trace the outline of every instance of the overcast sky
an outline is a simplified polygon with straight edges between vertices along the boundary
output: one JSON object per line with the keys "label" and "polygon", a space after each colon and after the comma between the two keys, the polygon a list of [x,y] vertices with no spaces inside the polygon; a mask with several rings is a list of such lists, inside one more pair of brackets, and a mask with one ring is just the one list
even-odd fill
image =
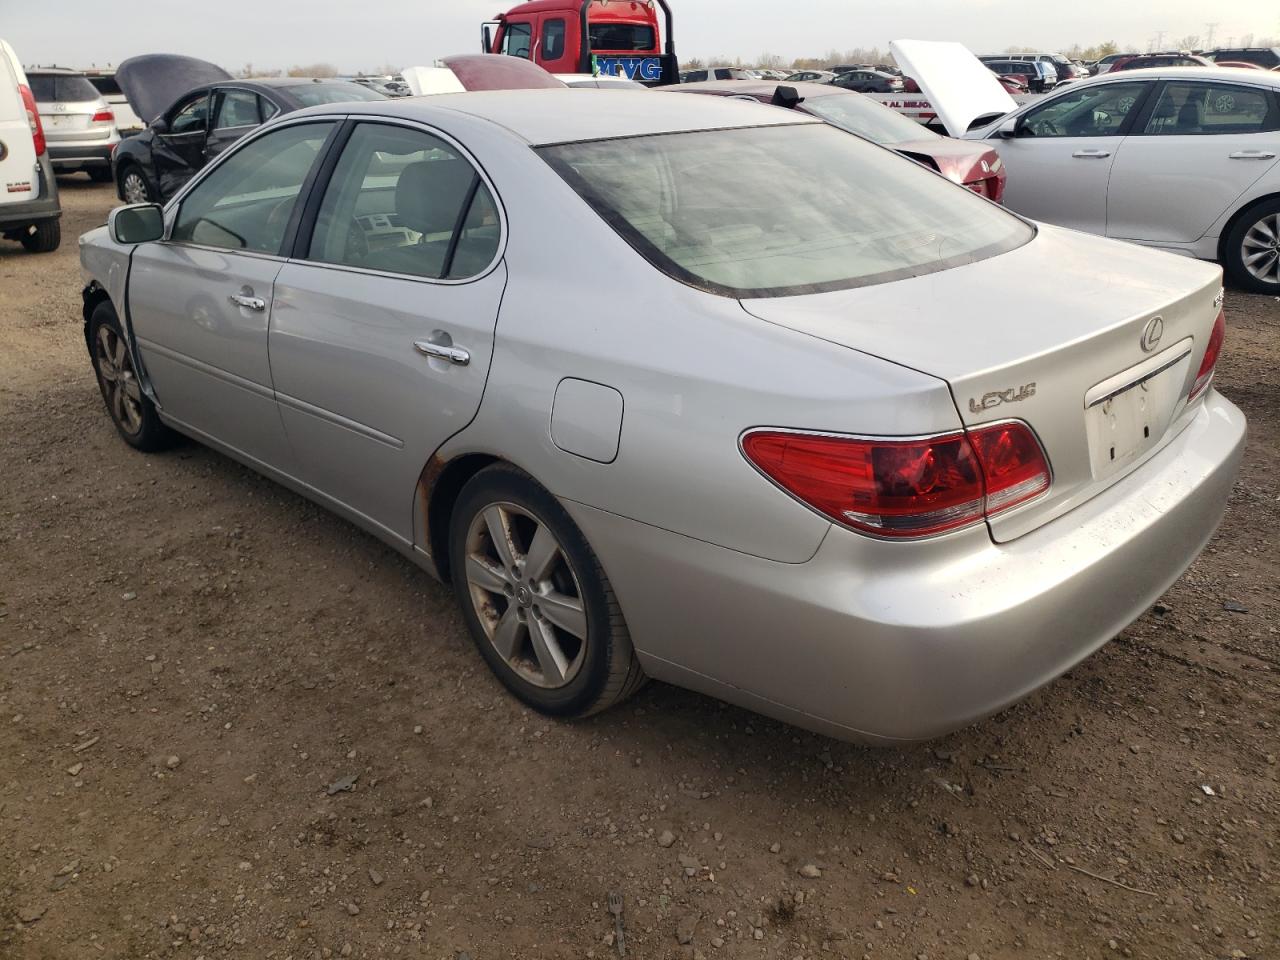
{"label": "overcast sky", "polygon": [[[428,64],[437,56],[479,50],[479,23],[514,4],[514,0],[222,0],[197,4],[182,0],[132,0],[111,4],[98,0],[0,0],[0,34],[14,46],[23,62],[83,67],[113,63],[140,53],[169,52],[198,56],[236,71],[248,62],[262,68],[328,62],[347,72],[383,64]],[[1022,0],[916,0],[910,3],[822,0],[670,0],[676,17],[677,51],[683,59],[724,55],[752,60],[767,51],[787,58],[822,55],[829,49],[880,46],[898,38],[960,40],[976,52],[1001,51],[1015,43],[1050,50],[1113,40],[1145,50],[1160,30],[1166,47],[1189,35],[1206,36],[1209,20],[1217,20],[1215,43],[1245,35],[1280,36],[1280,4],[1275,0],[1231,0],[1227,4],[1194,0],[1074,0],[1063,4]]]}

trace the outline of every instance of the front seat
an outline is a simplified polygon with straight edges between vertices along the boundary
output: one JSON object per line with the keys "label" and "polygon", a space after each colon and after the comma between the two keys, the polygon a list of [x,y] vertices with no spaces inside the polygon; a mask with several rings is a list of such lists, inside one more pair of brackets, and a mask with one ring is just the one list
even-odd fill
{"label": "front seat", "polygon": [[433,278],[440,278],[458,216],[475,175],[467,162],[457,159],[415,161],[403,169],[396,186],[395,209],[400,225],[421,235],[416,243],[380,250],[369,255],[366,266],[390,272]]}
{"label": "front seat", "polygon": [[1198,98],[1190,97],[1181,107],[1178,113],[1176,133],[1181,134],[1193,134],[1202,132],[1204,117],[1203,105]]}

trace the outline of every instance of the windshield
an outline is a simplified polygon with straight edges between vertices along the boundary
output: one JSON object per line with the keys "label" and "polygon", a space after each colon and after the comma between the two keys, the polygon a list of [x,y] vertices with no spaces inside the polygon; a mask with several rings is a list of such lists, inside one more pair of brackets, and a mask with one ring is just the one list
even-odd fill
{"label": "windshield", "polygon": [[80,75],[44,74],[28,74],[32,94],[37,102],[78,102],[93,101],[99,99],[99,93],[85,77]]}
{"label": "windshield", "polygon": [[855,94],[806,97],[800,109],[827,121],[840,128],[878,143],[890,145],[915,140],[938,139],[938,135],[921,124],[877,102]]}
{"label": "windshield", "polygon": [[293,85],[287,88],[287,93],[304,106],[314,106],[333,103],[360,101],[370,101],[386,99],[385,95],[370,87],[356,82],[334,82]]}
{"label": "windshield", "polygon": [[927,274],[994,256],[1025,244],[1035,235],[1030,225],[909,160],[825,124],[816,123],[650,136],[549,146],[539,150],[555,170],[644,257],[673,278],[716,294],[735,297],[775,297],[850,288]]}
{"label": "windshield", "polygon": [[621,23],[589,23],[590,46],[593,51],[650,51],[656,49],[656,40],[654,28],[650,25]]}

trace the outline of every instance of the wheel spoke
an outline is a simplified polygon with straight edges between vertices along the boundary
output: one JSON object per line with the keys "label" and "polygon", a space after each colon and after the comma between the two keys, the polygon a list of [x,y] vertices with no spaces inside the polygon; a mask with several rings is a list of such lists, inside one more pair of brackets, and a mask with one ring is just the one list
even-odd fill
{"label": "wheel spoke", "polygon": [[125,369],[126,351],[123,339],[117,336],[115,338],[115,350],[112,358],[117,370],[123,371]]}
{"label": "wheel spoke", "polygon": [[503,571],[491,564],[488,560],[473,554],[466,557],[466,574],[468,582],[472,585],[493,594],[503,594],[507,581]]}
{"label": "wheel spoke", "polygon": [[503,566],[510,570],[515,568],[517,561],[517,551],[512,540],[508,521],[505,511],[499,506],[493,505],[484,510],[484,518],[497,555]]}
{"label": "wheel spoke", "polygon": [[526,629],[526,623],[519,618],[517,607],[513,603],[505,612],[494,631],[492,642],[496,650],[503,659],[509,662],[514,658],[521,648]]}
{"label": "wheel spoke", "polygon": [[587,636],[587,622],[582,600],[556,592],[552,592],[538,598],[537,604],[544,618],[556,626],[579,639],[585,640]]}
{"label": "wheel spoke", "polygon": [[131,376],[127,375],[120,380],[127,398],[135,403],[140,402],[142,398],[140,387],[137,380]]}
{"label": "wheel spoke", "polygon": [[568,663],[553,630],[547,622],[535,619],[529,622],[529,632],[536,657],[547,682],[555,687],[563,684],[568,670]]}
{"label": "wheel spoke", "polygon": [[1277,235],[1276,230],[1280,228],[1280,219],[1274,218],[1264,218],[1256,223],[1250,232],[1256,231],[1260,233],[1270,241],[1277,240]]}
{"label": "wheel spoke", "polygon": [[526,556],[524,575],[527,579],[539,582],[548,579],[555,562],[560,553],[560,548],[554,536],[545,524],[538,527]]}
{"label": "wheel spoke", "polygon": [[1268,250],[1272,249],[1270,242],[1250,232],[1245,238],[1243,242],[1244,247],[1264,250]]}
{"label": "wheel spoke", "polygon": [[118,421],[123,423],[127,420],[126,416],[124,398],[124,392],[117,381],[113,386],[111,392],[111,408]]}

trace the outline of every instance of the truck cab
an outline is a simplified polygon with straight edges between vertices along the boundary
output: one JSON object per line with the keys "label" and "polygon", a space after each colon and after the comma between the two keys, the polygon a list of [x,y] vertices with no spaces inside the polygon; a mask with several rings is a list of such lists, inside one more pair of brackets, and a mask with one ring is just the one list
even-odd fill
{"label": "truck cab", "polygon": [[[502,54],[530,60],[553,74],[583,74],[617,76],[654,86],[679,82],[673,35],[673,19],[667,0],[531,0],[482,25],[483,48],[486,53]],[[658,6],[665,15],[665,45],[660,32]]]}

